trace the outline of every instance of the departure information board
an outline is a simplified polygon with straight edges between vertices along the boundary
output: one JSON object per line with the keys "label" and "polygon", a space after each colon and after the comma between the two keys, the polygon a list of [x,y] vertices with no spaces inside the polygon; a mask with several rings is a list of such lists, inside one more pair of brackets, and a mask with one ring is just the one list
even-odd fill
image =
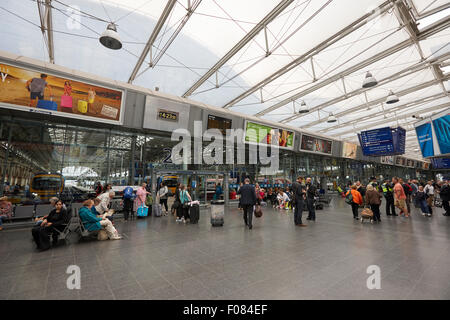
{"label": "departure information board", "polygon": [[400,127],[395,128],[386,127],[382,128],[366,131],[361,132],[358,136],[363,153],[364,156],[400,155],[405,153],[406,130]]}
{"label": "departure information board", "polygon": [[394,144],[391,127],[384,127],[386,128],[381,128],[362,132],[358,135],[359,141],[362,148],[363,154],[366,156],[371,156],[390,155],[394,154]]}

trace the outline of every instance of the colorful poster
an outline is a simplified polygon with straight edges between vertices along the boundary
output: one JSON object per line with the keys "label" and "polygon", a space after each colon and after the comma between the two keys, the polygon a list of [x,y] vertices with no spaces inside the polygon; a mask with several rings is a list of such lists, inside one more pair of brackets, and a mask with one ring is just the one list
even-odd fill
{"label": "colorful poster", "polygon": [[306,151],[317,152],[321,153],[330,154],[332,153],[332,141],[314,137],[302,134],[302,138],[301,142],[300,149]]}
{"label": "colorful poster", "polygon": [[282,129],[274,128],[264,125],[251,122],[248,121],[246,124],[245,137],[245,142],[255,143],[260,144],[273,144],[280,146],[279,147],[292,149],[294,140],[294,132]]}
{"label": "colorful poster", "polygon": [[104,122],[120,123],[123,98],[123,91],[115,90],[86,83],[72,80],[72,79],[52,75],[51,73],[43,73],[28,69],[0,63],[0,106],[18,110],[43,113],[60,116]]}
{"label": "colorful poster", "polygon": [[345,158],[356,159],[357,147],[357,145],[352,143],[344,142],[343,143],[343,157]]}
{"label": "colorful poster", "polygon": [[432,133],[431,123],[425,123],[415,128],[418,141],[422,154],[423,157],[430,157],[434,156],[433,140]]}
{"label": "colorful poster", "polygon": [[441,117],[433,120],[433,125],[440,151],[440,155],[449,154],[450,154],[450,114]]}

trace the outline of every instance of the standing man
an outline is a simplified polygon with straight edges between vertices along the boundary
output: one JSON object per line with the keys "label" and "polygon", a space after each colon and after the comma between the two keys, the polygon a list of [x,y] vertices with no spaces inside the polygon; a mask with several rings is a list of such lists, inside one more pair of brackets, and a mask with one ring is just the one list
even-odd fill
{"label": "standing man", "polygon": [[450,186],[448,183],[448,181],[442,181],[438,183],[440,184],[440,197],[442,201],[443,207],[445,210],[444,216],[450,216],[450,208],[449,204],[450,196]]}
{"label": "standing man", "polygon": [[427,196],[427,201],[429,212],[429,216],[433,215],[432,214],[432,210],[434,199],[434,193],[435,187],[434,189],[433,182],[435,181],[428,181],[428,183],[425,187],[424,189],[425,193]]}
{"label": "standing man", "polygon": [[404,189],[401,183],[399,178],[395,177],[391,179],[394,185],[394,205],[398,208],[400,209],[400,215],[404,214],[406,218],[410,216],[409,215],[406,205],[406,195],[404,191]]}
{"label": "standing man", "polygon": [[44,100],[44,94],[45,88],[49,88],[50,96],[53,97],[52,93],[52,89],[48,84],[46,81],[48,75],[44,74],[40,74],[40,78],[33,78],[31,79],[26,82],[26,87],[30,93],[30,102],[29,106],[36,107],[38,102],[38,100]]}
{"label": "standing man", "polygon": [[404,182],[403,179],[400,179],[400,183],[401,183],[404,189],[406,197],[406,201],[407,209],[410,214],[411,210],[410,205],[411,201],[411,197],[413,189],[412,188],[409,184],[409,183]]}
{"label": "standing man", "polygon": [[312,179],[309,176],[306,180],[306,198],[308,211],[308,215],[307,220],[310,220],[315,221],[315,207],[314,205],[317,189],[311,182]]}
{"label": "standing man", "polygon": [[296,179],[298,180],[292,184],[292,198],[293,196],[292,202],[294,206],[294,222],[296,226],[305,227],[306,225],[302,223],[302,214],[304,206],[304,202],[306,195],[306,188],[303,182],[304,178],[300,176]]}
{"label": "standing man", "polygon": [[256,203],[256,191],[254,186],[250,185],[250,181],[247,177],[244,181],[244,185],[238,190],[238,194],[241,194],[240,201],[244,211],[244,221],[250,230],[252,229],[253,208]]}
{"label": "standing man", "polygon": [[394,198],[393,191],[393,187],[391,183],[387,180],[386,179],[382,185],[382,188],[383,194],[386,200],[386,212],[387,216],[398,216],[395,212]]}
{"label": "standing man", "polygon": [[128,221],[129,214],[131,213],[133,204],[133,189],[131,186],[127,186],[123,191],[123,198],[124,216],[124,220],[127,221]]}

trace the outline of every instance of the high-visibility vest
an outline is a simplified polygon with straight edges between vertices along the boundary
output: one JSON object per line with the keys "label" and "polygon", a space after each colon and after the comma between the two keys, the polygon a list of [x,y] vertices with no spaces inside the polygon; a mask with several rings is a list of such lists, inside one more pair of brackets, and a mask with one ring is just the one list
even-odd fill
{"label": "high-visibility vest", "polygon": [[386,194],[388,191],[392,193],[393,189],[390,187],[389,187],[385,184],[382,185],[383,194]]}

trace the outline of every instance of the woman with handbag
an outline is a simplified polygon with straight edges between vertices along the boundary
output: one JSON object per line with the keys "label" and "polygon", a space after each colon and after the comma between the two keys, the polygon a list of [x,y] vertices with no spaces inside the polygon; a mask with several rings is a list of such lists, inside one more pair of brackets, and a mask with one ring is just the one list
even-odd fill
{"label": "woman with handbag", "polygon": [[190,221],[189,208],[189,201],[190,203],[192,201],[191,197],[183,184],[181,184],[180,187],[179,198],[180,196],[180,203],[181,211],[183,215],[182,217],[177,219],[177,223],[178,222],[188,223]]}
{"label": "woman with handbag", "polygon": [[375,221],[381,222],[380,216],[380,212],[379,208],[381,204],[381,200],[382,196],[372,185],[367,185],[365,196],[365,201],[366,205],[369,205],[373,213],[373,221],[377,222]]}

